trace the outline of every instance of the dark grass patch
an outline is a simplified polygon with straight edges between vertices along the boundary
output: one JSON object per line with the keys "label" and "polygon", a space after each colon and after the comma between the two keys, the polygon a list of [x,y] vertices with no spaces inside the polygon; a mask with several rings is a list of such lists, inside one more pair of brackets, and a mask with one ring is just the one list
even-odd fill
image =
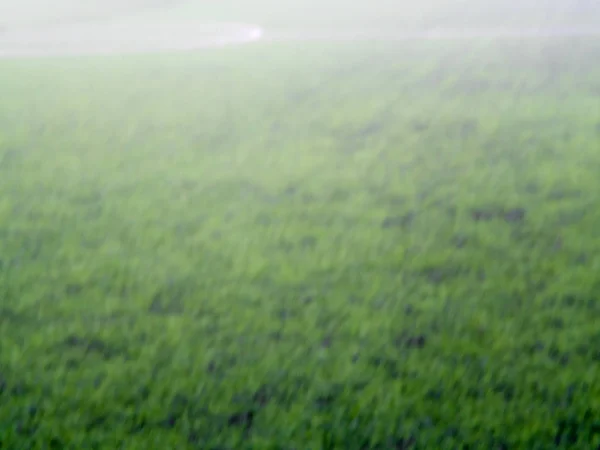
{"label": "dark grass patch", "polygon": [[441,265],[433,266],[434,265],[424,268],[419,271],[419,275],[425,279],[430,283],[434,285],[438,285],[464,276],[469,275],[469,271],[459,266],[447,265]]}
{"label": "dark grass patch", "polygon": [[414,335],[410,335],[402,334],[394,339],[394,345],[399,348],[416,349],[420,349],[424,348],[427,342],[427,338],[424,334]]}
{"label": "dark grass patch", "polygon": [[468,245],[469,241],[469,237],[463,234],[458,234],[453,237],[451,241],[454,246],[458,249],[461,249]]}
{"label": "dark grass patch", "polygon": [[64,340],[61,347],[83,351],[84,354],[95,354],[101,356],[103,359],[108,360],[118,357],[127,356],[127,351],[122,347],[111,344],[98,338],[71,335]]}
{"label": "dark grass patch", "polygon": [[162,289],[155,293],[148,307],[148,313],[166,316],[173,315],[180,315],[184,313],[185,309],[185,296],[188,295],[189,288],[185,282],[181,282],[171,281]]}
{"label": "dark grass patch", "polygon": [[20,156],[20,152],[16,149],[5,149],[0,152],[0,170],[8,170],[17,166],[19,161]]}
{"label": "dark grass patch", "polygon": [[526,217],[526,209],[521,207],[513,208],[484,207],[482,208],[476,208],[471,210],[471,218],[477,222],[482,222],[494,220],[503,220],[508,223],[518,224],[524,222]]}
{"label": "dark grass patch", "polygon": [[11,326],[34,326],[40,324],[36,317],[31,314],[26,313],[18,310],[14,308],[6,307],[0,307],[0,324],[6,323]]}
{"label": "dark grass patch", "polygon": [[551,201],[555,201],[572,200],[581,198],[584,194],[580,191],[572,190],[568,190],[554,189],[547,195],[547,199]]}
{"label": "dark grass patch", "polygon": [[416,217],[416,212],[409,212],[398,216],[388,216],[382,221],[381,226],[383,229],[398,228],[406,228],[410,226],[414,221]]}

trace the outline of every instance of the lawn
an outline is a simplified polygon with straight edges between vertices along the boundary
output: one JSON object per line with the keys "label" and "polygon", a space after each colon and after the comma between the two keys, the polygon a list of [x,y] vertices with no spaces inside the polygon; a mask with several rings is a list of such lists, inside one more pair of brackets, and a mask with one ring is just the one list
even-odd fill
{"label": "lawn", "polygon": [[452,449],[588,449],[600,446],[600,330],[600,208],[600,39],[510,41],[319,44],[268,43],[198,53],[0,61],[0,448],[5,449]]}

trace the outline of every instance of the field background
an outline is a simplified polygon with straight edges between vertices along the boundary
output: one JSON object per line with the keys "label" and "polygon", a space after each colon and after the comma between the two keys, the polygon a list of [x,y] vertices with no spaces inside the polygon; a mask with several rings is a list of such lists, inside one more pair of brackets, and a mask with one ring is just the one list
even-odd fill
{"label": "field background", "polygon": [[[162,55],[0,60],[0,449],[263,449],[553,448],[588,449],[600,446],[599,332],[600,208],[600,40],[591,38],[501,41],[326,44],[267,43],[205,52]],[[403,25],[406,18],[383,13],[385,4],[365,18],[366,6],[325,10],[315,19],[308,6],[292,16],[273,2],[242,10],[239,3],[197,2],[145,14],[131,21],[172,17],[238,20],[282,27]],[[457,2],[415,15],[439,24],[439,17],[466,17]],[[14,16],[13,24],[49,23],[52,18],[41,10]],[[557,15],[546,23],[583,23],[591,17]],[[489,20],[502,21],[482,9]]]}
{"label": "field background", "polygon": [[597,25],[600,20],[600,5],[593,0],[524,0],[518,1],[490,0],[424,0],[416,2],[385,0],[362,1],[330,0],[310,0],[291,2],[272,0],[131,0],[125,2],[110,0],[100,2],[96,0],[24,0],[17,2],[3,0],[0,4],[0,25],[48,24],[77,20],[103,20],[122,17],[164,19],[174,17],[180,19],[255,22],[267,27],[286,28],[292,27],[345,28],[352,27],[381,28],[449,26],[517,26],[532,27],[554,25]]}

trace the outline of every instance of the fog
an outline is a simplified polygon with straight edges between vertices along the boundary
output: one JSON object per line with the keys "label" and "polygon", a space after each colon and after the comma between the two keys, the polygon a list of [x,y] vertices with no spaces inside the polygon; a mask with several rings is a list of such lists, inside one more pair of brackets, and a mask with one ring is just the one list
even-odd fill
{"label": "fog", "polygon": [[0,449],[295,449],[302,450],[598,448],[598,352],[600,237],[600,3],[595,0],[126,0],[0,0]]}
{"label": "fog", "polygon": [[532,0],[518,1],[431,0],[423,2],[344,2],[331,0],[324,2],[276,2],[264,0],[256,2],[224,1],[138,1],[125,3],[109,2],[35,1],[29,0],[25,2],[3,2],[0,11],[0,54],[8,56],[66,53],[71,54],[186,50],[252,42],[264,37],[270,40],[317,40],[324,41],[357,40],[472,39],[481,38],[548,37],[596,35],[600,16],[598,3],[586,0],[536,2]]}

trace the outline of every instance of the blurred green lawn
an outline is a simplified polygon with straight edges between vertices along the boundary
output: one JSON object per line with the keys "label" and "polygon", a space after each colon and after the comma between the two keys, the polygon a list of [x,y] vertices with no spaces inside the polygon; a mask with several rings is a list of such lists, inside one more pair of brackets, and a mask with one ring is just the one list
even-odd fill
{"label": "blurred green lawn", "polygon": [[600,41],[585,39],[337,45],[282,43],[167,55],[0,60],[0,447],[11,449],[234,449],[479,448],[598,448],[600,440],[595,412],[600,409],[600,388],[598,384],[600,212],[597,207],[600,182]]}

